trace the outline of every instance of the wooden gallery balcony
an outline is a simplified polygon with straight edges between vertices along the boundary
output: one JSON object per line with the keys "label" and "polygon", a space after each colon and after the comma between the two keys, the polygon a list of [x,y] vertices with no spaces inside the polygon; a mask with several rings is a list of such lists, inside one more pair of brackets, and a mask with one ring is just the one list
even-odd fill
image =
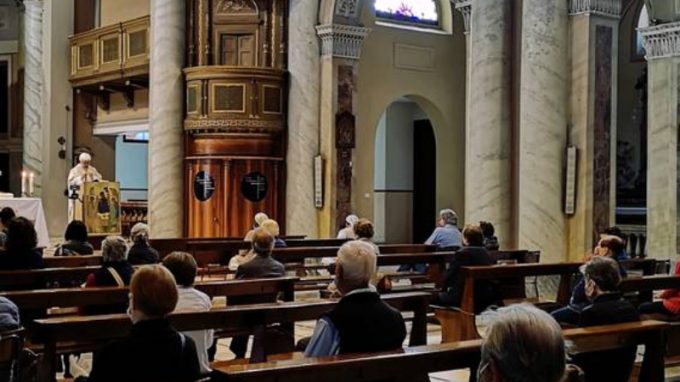
{"label": "wooden gallery balcony", "polygon": [[184,124],[185,130],[190,136],[188,156],[200,156],[219,153],[225,154],[258,155],[270,157],[283,157],[285,123],[287,71],[277,69],[258,67],[213,66],[198,66],[185,69],[186,85],[186,118]]}
{"label": "wooden gallery balcony", "polygon": [[145,16],[139,18],[77,34],[70,37],[71,57],[71,67],[70,80],[74,88],[99,88],[109,84],[113,85],[138,86],[141,82],[145,88],[148,83],[149,65],[149,36],[150,16]]}

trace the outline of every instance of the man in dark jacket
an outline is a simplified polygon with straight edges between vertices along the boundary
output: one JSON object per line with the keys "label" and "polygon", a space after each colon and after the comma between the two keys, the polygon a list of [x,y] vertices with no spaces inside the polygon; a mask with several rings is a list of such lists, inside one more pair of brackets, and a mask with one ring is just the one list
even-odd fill
{"label": "man in dark jacket", "polygon": [[400,312],[394,309],[381,300],[380,295],[368,284],[376,271],[377,259],[374,249],[370,244],[359,241],[353,241],[344,244],[338,252],[336,263],[336,284],[343,297],[331,312],[321,317],[317,323],[312,337],[305,351],[305,356],[312,357],[352,353],[375,352],[394,350],[401,347],[406,335],[405,324]]}
{"label": "man in dark jacket", "polygon": [[[435,304],[459,307],[462,299],[464,280],[459,274],[461,267],[472,266],[484,266],[493,265],[494,262],[483,245],[484,240],[481,229],[478,225],[468,224],[463,231],[463,241],[464,247],[456,253],[450,263],[444,276],[443,285],[443,292],[440,293]],[[475,314],[484,310],[489,306],[497,303],[498,299],[496,289],[492,283],[487,281],[477,281],[475,284]]]}
{"label": "man in dark jacket", "polygon": [[[237,279],[273,278],[285,276],[285,269],[283,265],[271,257],[272,250],[274,247],[274,237],[261,227],[255,230],[252,239],[252,249],[256,256],[247,262],[240,265],[237,269],[235,277]],[[253,295],[249,296],[230,297],[228,301],[228,305],[237,305],[276,302],[277,295]],[[236,358],[244,358],[247,350],[248,336],[234,336],[229,349],[235,354]]]}
{"label": "man in dark jacket", "polygon": [[[581,311],[580,316],[579,326],[584,327],[639,321],[639,314],[636,308],[627,300],[623,298],[618,289],[621,278],[617,262],[611,258],[600,256],[596,256],[583,267],[586,294],[591,303]],[[574,362],[584,370],[586,375],[586,382],[597,381],[625,382],[629,380],[635,358],[636,346],[573,356]]]}

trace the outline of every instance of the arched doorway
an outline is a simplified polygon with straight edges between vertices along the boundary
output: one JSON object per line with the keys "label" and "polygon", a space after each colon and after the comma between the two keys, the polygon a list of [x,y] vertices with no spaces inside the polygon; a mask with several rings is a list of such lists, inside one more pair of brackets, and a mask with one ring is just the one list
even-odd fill
{"label": "arched doorway", "polygon": [[376,228],[376,241],[392,243],[423,242],[434,228],[436,211],[436,143],[433,127],[429,117],[418,104],[409,98],[403,97],[391,103],[385,110],[378,123],[375,142],[374,197],[374,217]]}

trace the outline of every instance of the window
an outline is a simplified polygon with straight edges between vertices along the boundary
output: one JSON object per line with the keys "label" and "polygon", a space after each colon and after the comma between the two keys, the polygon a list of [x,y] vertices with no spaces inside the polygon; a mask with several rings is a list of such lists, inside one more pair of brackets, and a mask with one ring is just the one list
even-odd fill
{"label": "window", "polygon": [[375,10],[377,18],[394,22],[410,24],[415,24],[420,26],[439,27],[439,15],[437,5],[435,0],[375,0]]}
{"label": "window", "polygon": [[634,45],[633,48],[633,59],[636,61],[643,60],[646,53],[643,40],[642,35],[639,30],[641,28],[645,28],[650,25],[648,13],[646,5],[643,4],[642,8],[640,10],[636,25]]}

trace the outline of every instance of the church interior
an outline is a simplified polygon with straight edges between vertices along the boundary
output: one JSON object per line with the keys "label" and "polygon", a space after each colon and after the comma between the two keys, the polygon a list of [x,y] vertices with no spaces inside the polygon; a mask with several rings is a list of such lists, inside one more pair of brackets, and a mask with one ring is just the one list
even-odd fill
{"label": "church interior", "polygon": [[625,381],[680,381],[680,102],[680,0],[0,0],[0,382],[173,381],[494,381],[498,382]]}

